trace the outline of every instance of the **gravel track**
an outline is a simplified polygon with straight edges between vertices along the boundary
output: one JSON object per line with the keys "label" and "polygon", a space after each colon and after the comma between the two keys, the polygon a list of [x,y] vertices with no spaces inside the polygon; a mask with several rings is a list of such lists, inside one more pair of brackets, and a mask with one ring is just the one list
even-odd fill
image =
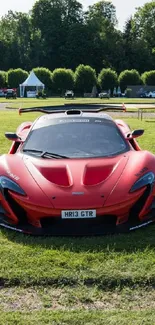
{"label": "gravel track", "polygon": [[[138,111],[132,112],[118,112],[120,111],[110,112],[109,110],[108,114],[113,117],[115,118],[117,116],[121,117],[123,119],[125,117],[138,118]],[[2,110],[8,111],[12,110],[14,111],[18,109],[9,107],[10,103],[0,103],[0,111],[4,111]],[[147,118],[155,118],[155,112],[151,112],[151,111],[149,112],[143,112],[143,119]],[[127,109],[132,109],[132,105],[135,109],[135,107],[134,105],[126,104]],[[137,109],[141,107],[143,105],[138,105],[138,104],[136,105]],[[149,105],[146,105],[146,108],[149,109]],[[151,105],[151,106],[155,106],[155,105]],[[120,107],[122,106],[121,104]]]}
{"label": "gravel track", "polygon": [[[138,120],[138,112],[124,112],[126,113],[120,112],[108,112],[109,115],[113,117],[114,117],[118,116],[122,118],[122,119],[126,117],[137,118]],[[155,118],[155,113],[153,112],[143,112],[143,119],[148,118],[146,119],[150,118],[148,119],[152,118]]]}

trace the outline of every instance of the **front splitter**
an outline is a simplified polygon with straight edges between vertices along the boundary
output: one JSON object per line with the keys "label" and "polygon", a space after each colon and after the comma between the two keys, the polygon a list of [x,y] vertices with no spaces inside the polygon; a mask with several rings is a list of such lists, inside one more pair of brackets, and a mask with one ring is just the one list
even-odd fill
{"label": "front splitter", "polygon": [[81,228],[80,230],[74,229],[68,229],[68,231],[61,228],[56,227],[42,228],[37,228],[33,226],[28,224],[26,225],[14,225],[3,222],[0,221],[0,226],[9,230],[11,230],[22,233],[30,235],[39,236],[74,236],[72,237],[79,236],[97,236],[110,235],[127,233],[147,226],[155,222],[155,217],[151,219],[144,222],[140,222],[136,224],[132,225],[128,223],[116,226],[111,229],[109,227],[107,228],[102,229],[102,227],[89,227],[86,229]]}

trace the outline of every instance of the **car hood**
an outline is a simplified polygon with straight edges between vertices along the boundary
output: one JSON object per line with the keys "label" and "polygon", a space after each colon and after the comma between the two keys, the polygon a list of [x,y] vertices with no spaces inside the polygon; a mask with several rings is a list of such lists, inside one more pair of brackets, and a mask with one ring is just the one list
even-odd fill
{"label": "car hood", "polygon": [[125,167],[128,161],[128,155],[120,155],[119,157],[109,158],[83,159],[51,159],[35,158],[26,155],[22,157],[25,166],[35,181],[51,202],[54,207],[58,209],[62,209],[80,208],[95,208],[102,207],[105,203],[108,197],[113,190],[122,174]]}

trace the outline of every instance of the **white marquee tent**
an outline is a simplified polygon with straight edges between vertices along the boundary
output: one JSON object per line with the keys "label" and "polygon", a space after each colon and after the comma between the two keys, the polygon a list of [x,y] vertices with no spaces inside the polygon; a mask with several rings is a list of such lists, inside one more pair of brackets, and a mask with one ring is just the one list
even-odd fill
{"label": "white marquee tent", "polygon": [[[30,90],[29,93],[31,93],[33,95],[39,90],[37,89],[44,89],[45,87],[45,86],[38,78],[35,74],[34,71],[31,71],[29,76],[27,78],[23,83],[19,85],[20,87],[20,97],[24,97],[25,87],[35,87],[36,90],[32,92]],[[34,97],[34,96],[30,96],[33,97]]]}

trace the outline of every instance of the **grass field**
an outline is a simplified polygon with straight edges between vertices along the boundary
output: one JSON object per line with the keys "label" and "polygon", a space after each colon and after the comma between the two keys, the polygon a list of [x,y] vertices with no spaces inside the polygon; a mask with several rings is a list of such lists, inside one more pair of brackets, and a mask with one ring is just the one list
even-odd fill
{"label": "grass field", "polygon": [[[10,325],[50,324],[55,325],[59,324],[80,325],[151,325],[155,323],[155,224],[148,227],[126,235],[85,238],[43,238],[26,236],[2,229],[0,229],[0,325],[12,324]],[[4,131],[14,131],[21,121],[33,120],[40,114],[36,113],[18,115],[17,111],[0,111],[0,152],[4,153],[8,150],[10,143],[4,136]],[[124,113],[124,118],[132,128],[145,128],[145,134],[138,140],[141,147],[155,153],[155,136],[154,119],[141,121],[132,118],[127,119]]]}

